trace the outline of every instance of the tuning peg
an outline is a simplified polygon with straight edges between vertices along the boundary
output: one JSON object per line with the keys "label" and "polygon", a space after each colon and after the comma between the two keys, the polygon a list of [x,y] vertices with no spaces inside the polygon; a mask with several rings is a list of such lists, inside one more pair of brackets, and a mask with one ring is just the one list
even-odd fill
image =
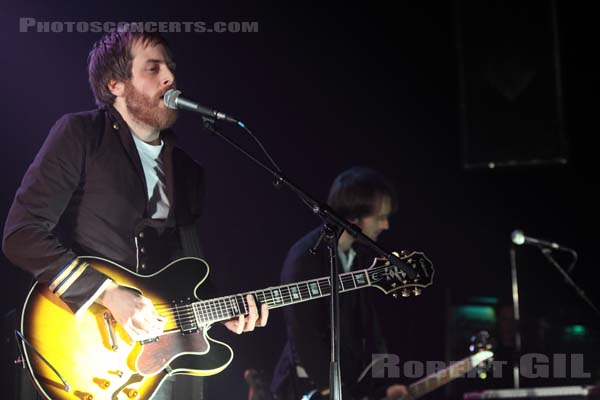
{"label": "tuning peg", "polygon": [[421,289],[418,287],[414,287],[412,290],[412,291],[414,295],[415,296],[419,296],[421,293]]}
{"label": "tuning peg", "polygon": [[403,289],[402,289],[401,293],[402,297],[409,297],[410,295],[410,293],[409,289],[405,288]]}

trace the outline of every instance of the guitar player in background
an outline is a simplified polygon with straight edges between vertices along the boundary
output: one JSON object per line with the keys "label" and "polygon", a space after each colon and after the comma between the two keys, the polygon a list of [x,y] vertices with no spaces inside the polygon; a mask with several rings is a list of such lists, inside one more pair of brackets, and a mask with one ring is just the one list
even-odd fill
{"label": "guitar player in background", "polygon": [[[317,301],[297,304],[285,310],[287,341],[275,370],[271,388],[276,400],[298,400],[311,390],[326,393],[329,383],[330,348],[329,323],[329,303],[325,298]],[[370,374],[358,382],[363,371],[372,361],[372,353],[387,353],[386,347],[369,293],[359,290],[340,295],[340,362],[344,399],[355,400],[366,398],[375,399],[406,394],[406,387],[402,385],[385,383],[383,379],[370,379]],[[354,167],[340,174],[334,181],[328,196],[328,205],[341,216],[360,227],[364,234],[374,241],[380,234],[389,228],[389,217],[396,207],[396,197],[393,187],[381,174],[368,168]],[[314,247],[320,235],[320,228],[310,232],[293,245],[286,257],[281,275],[282,283],[301,281],[328,275],[330,267],[326,244],[320,244],[315,255],[310,255],[310,249]],[[375,256],[344,231],[338,239],[338,253],[341,273],[369,267]]]}
{"label": "guitar player in background", "polygon": [[[45,142],[24,176],[6,220],[2,249],[11,262],[32,274],[39,283],[48,286],[77,316],[95,302],[105,305],[133,340],[156,337],[162,333],[165,318],[156,311],[151,301],[136,292],[123,287],[86,263],[78,261],[80,256],[97,256],[116,262],[141,275],[153,274],[175,259],[188,256],[201,257],[199,225],[205,188],[202,168],[176,145],[171,128],[178,114],[164,105],[162,97],[175,83],[173,58],[164,38],[157,34],[123,31],[106,34],[95,43],[88,57],[89,82],[99,109],[62,116],[53,126]],[[225,322],[227,329],[239,334],[267,324],[268,308],[263,304],[260,317],[253,297],[248,296],[249,315]],[[170,377],[153,399],[186,398],[183,393],[176,394],[177,383]]]}

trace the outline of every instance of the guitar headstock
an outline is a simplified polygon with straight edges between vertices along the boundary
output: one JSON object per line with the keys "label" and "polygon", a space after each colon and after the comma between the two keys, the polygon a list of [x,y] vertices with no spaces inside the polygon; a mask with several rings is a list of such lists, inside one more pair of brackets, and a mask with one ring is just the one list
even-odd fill
{"label": "guitar headstock", "polygon": [[469,349],[470,353],[474,354],[481,351],[493,351],[494,345],[494,341],[488,331],[482,330],[476,334],[471,336],[469,340]]}
{"label": "guitar headstock", "polygon": [[483,330],[471,336],[469,340],[469,352],[476,357],[473,358],[474,367],[476,371],[476,375],[481,379],[486,379],[488,370],[490,367],[493,360],[493,353],[495,345],[494,341],[488,331]]}
{"label": "guitar headstock", "polygon": [[422,289],[431,285],[433,281],[434,270],[431,262],[422,252],[413,252],[409,253],[403,251],[399,254],[393,253],[398,257],[405,267],[410,268],[415,274],[414,278],[410,278],[402,269],[395,265],[389,263],[389,261],[383,258],[375,258],[373,263],[367,271],[371,284],[387,294],[392,293],[395,298],[398,298],[398,291],[402,297],[416,296],[421,294]]}

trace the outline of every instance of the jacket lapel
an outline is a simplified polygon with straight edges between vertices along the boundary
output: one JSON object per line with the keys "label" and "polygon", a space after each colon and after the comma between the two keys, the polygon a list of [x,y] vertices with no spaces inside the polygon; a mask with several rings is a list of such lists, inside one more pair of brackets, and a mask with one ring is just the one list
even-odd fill
{"label": "jacket lapel", "polygon": [[110,129],[117,134],[124,149],[136,173],[140,179],[144,190],[143,197],[145,200],[145,214],[147,214],[148,201],[147,194],[147,185],[141,161],[130,130],[126,122],[122,118],[118,111],[112,107],[108,107],[107,110],[110,122],[109,130]]}

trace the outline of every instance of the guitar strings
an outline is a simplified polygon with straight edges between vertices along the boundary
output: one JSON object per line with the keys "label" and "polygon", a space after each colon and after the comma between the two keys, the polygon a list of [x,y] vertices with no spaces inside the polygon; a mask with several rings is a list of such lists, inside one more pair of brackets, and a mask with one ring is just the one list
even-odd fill
{"label": "guitar strings", "polygon": [[[300,300],[323,297],[329,294],[331,289],[330,278],[326,277],[287,285],[213,299],[180,305],[168,303],[159,303],[155,305],[160,314],[168,319],[167,324],[172,320],[176,327],[184,328],[188,326],[193,329],[216,322],[225,320],[248,313],[248,305],[245,295],[255,295],[261,303],[266,304],[270,309]],[[356,284],[355,276],[364,274],[365,270],[341,274],[339,278],[343,290],[351,290],[361,288]],[[312,293],[309,287],[309,283],[316,283],[318,288],[318,294]],[[240,297],[245,313],[235,313],[239,308],[238,298]],[[295,286],[298,291],[295,298],[290,288]],[[373,268],[370,272],[378,272],[386,267]],[[181,331],[177,329],[173,330],[166,330],[166,332]]]}

